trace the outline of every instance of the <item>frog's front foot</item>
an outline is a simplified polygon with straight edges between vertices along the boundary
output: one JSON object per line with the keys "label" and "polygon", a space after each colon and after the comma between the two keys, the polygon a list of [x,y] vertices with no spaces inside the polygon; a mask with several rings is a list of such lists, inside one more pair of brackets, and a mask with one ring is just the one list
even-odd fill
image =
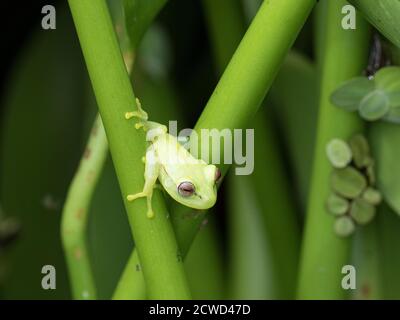
{"label": "frog's front foot", "polygon": [[128,120],[134,117],[138,118],[142,120],[147,121],[148,119],[148,113],[143,110],[139,99],[137,97],[136,99],[136,103],[138,110],[136,111],[126,112],[125,114],[125,118]]}

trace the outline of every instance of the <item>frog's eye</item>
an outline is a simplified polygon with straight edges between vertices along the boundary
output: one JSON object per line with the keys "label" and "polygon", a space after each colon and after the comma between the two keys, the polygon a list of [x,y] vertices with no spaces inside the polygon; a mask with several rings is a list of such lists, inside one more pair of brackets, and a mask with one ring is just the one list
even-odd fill
{"label": "frog's eye", "polygon": [[217,184],[220,180],[221,176],[221,171],[217,168],[215,172],[215,181]]}
{"label": "frog's eye", "polygon": [[195,188],[193,184],[190,182],[183,182],[179,184],[178,188],[178,192],[181,196],[185,197],[189,197],[190,196],[195,192]]}

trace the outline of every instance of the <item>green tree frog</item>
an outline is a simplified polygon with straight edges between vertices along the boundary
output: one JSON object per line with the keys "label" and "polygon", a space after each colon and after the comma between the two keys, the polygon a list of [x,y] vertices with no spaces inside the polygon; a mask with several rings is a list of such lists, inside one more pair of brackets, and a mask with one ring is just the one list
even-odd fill
{"label": "green tree frog", "polygon": [[207,209],[211,207],[215,204],[217,197],[217,183],[221,176],[220,170],[215,165],[209,164],[200,159],[197,159],[184,148],[179,142],[176,137],[169,134],[166,126],[152,121],[148,121],[148,115],[142,108],[139,100],[135,99],[139,111],[126,112],[125,117],[128,120],[134,117],[141,119],[135,125],[136,130],[142,128],[146,131],[146,140],[150,142],[143,159],[145,163],[145,170],[144,174],[145,180],[143,191],[135,194],[131,194],[127,195],[127,200],[132,201],[138,198],[147,197],[147,214],[148,218],[153,218],[154,214],[152,208],[152,194],[158,180],[169,195],[178,202],[186,206],[196,209]]}

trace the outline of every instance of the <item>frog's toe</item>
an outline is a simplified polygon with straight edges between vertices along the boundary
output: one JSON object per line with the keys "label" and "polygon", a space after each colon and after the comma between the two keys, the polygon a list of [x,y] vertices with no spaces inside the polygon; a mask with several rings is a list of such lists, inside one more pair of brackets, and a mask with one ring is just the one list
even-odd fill
{"label": "frog's toe", "polygon": [[127,200],[131,202],[132,201],[133,201],[138,198],[144,197],[148,196],[143,192],[142,192],[135,194],[131,194],[127,195]]}
{"label": "frog's toe", "polygon": [[154,213],[152,209],[148,209],[147,212],[147,217],[150,219],[154,218]]}
{"label": "frog's toe", "polygon": [[129,120],[130,119],[134,117],[135,116],[134,112],[126,112],[125,115],[125,119]]}
{"label": "frog's toe", "polygon": [[135,124],[135,128],[138,129],[142,128],[142,126],[145,130],[145,123],[141,122],[139,122]]}

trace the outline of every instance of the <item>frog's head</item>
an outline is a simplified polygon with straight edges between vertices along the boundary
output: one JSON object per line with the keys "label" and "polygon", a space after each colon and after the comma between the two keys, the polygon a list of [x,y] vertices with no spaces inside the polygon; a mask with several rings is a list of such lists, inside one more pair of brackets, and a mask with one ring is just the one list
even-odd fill
{"label": "frog's head", "polygon": [[221,176],[220,170],[214,165],[194,165],[191,169],[188,175],[180,177],[176,185],[176,191],[171,196],[177,201],[186,206],[197,209],[206,209],[210,208],[215,204],[217,197],[217,183]]}

